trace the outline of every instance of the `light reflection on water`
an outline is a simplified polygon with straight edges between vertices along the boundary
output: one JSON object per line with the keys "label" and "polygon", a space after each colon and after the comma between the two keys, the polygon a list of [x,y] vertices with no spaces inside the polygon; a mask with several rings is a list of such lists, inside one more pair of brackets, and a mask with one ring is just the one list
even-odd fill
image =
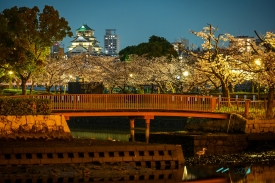
{"label": "light reflection on water", "polygon": [[[179,169],[178,172],[183,171],[179,174],[183,175],[174,182],[202,182],[205,180],[209,180],[209,182],[215,182],[250,183],[256,183],[275,182],[275,164],[269,164],[266,162],[263,164],[250,164],[228,165],[211,165],[189,166],[184,166],[184,169]],[[106,132],[96,131],[79,131],[73,130],[72,135],[76,138],[86,138],[90,139],[92,138],[100,140],[116,140],[128,142],[130,135],[128,132],[124,131],[119,132],[115,131],[111,132],[111,131]],[[135,180],[142,183],[147,181],[140,180],[136,177]],[[169,182],[173,182],[171,179]]]}
{"label": "light reflection on water", "polygon": [[97,131],[88,131],[72,130],[71,133],[74,139],[75,138],[93,139],[102,140],[114,140],[119,141],[128,142],[130,137],[130,134],[126,132],[107,131],[103,132]]}
{"label": "light reflection on water", "polygon": [[[270,164],[266,162],[263,164],[258,164],[252,163],[248,164],[228,165],[216,165],[186,166],[184,167],[184,171],[182,179],[183,182],[191,182],[197,180],[201,180],[201,182],[208,179],[212,178],[223,177],[225,178],[223,182],[236,183],[262,183],[271,182],[269,183],[275,182],[275,165],[274,163]],[[219,181],[222,182],[222,180]]]}
{"label": "light reflection on water", "polygon": [[[177,183],[183,182],[204,183],[228,183],[269,183],[275,182],[275,164],[251,164],[229,165],[231,166],[224,165],[186,166],[176,169],[155,170],[155,171],[147,173],[130,175],[112,176],[108,177],[108,175],[101,177],[76,177],[73,175],[68,175],[64,177],[37,177],[33,176],[23,177],[19,175],[10,175],[0,176],[0,182],[7,183],[15,182],[18,183],[42,183],[47,182],[51,183],[55,183],[80,182],[128,182],[135,183],[133,182],[142,183],[155,182],[160,183],[164,182]],[[225,170],[224,172],[221,170]]]}
{"label": "light reflection on water", "polygon": [[[96,176],[91,173],[91,176],[87,176],[83,177],[75,176],[74,173],[68,174],[61,176],[51,176],[49,177],[45,176],[27,175],[29,176],[11,175],[0,176],[0,182],[7,183],[15,182],[18,183],[52,183],[85,182],[130,182],[132,183],[137,182],[141,183],[156,182],[160,183],[171,182],[171,183],[176,182],[181,182],[181,178],[183,169],[166,169],[164,170],[159,170],[149,171],[145,173],[126,174],[122,173],[118,175],[117,172],[112,175],[112,173],[100,174],[100,175],[96,173]],[[49,164],[48,166],[48,167],[44,169],[49,169]],[[55,167],[50,167],[51,169]]]}
{"label": "light reflection on water", "polygon": [[[210,183],[214,182],[245,183],[258,183],[275,182],[275,164],[269,164],[266,162],[263,164],[257,164],[255,163],[251,164],[225,165],[211,165],[189,166],[185,166],[181,169],[176,170],[178,177],[172,180],[170,179],[168,180],[169,175],[161,177],[166,179],[161,179],[155,180],[156,178],[157,176],[154,177],[155,179],[148,179],[153,176],[143,175],[138,175],[130,182],[138,182],[142,183],[149,182],[205,182],[206,179]],[[94,128],[87,128],[84,130],[77,130],[77,127],[71,129],[72,135],[76,138],[83,138],[103,140],[116,140],[128,142],[130,136],[130,132],[127,127],[119,129],[107,130],[99,125]],[[128,182],[128,177],[123,180],[119,180],[119,182]],[[87,129],[97,129],[97,131],[87,131]],[[175,131],[179,129],[176,127]]]}

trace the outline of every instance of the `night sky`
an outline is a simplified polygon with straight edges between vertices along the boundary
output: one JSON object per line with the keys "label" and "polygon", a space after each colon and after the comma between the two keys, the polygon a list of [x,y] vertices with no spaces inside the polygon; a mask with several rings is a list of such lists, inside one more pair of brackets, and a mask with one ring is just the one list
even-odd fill
{"label": "night sky", "polygon": [[[15,6],[21,7],[24,6],[29,7],[38,6],[41,12],[46,4],[52,6],[68,21],[75,37],[75,30],[79,28],[83,23],[95,30],[95,36],[103,48],[103,37],[105,33],[105,29],[117,29],[116,33],[120,36],[121,50],[127,46],[136,45],[143,42],[147,42],[150,36],[154,35],[166,38],[170,42],[183,37],[189,40],[190,44],[192,43],[198,46],[202,43],[201,39],[197,38],[188,31],[192,30],[199,31],[208,24],[219,27],[218,34],[228,33],[237,36],[242,35],[255,37],[254,30],[258,30],[258,33],[263,34],[268,31],[275,31],[275,0],[79,0],[75,1],[61,0],[1,0],[0,5],[0,11]],[[73,38],[65,38],[63,41],[66,50]]]}

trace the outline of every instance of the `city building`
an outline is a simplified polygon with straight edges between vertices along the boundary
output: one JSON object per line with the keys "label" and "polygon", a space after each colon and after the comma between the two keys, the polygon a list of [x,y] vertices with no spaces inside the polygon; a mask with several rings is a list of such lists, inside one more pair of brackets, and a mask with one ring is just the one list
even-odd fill
{"label": "city building", "polygon": [[54,42],[53,46],[51,48],[50,53],[50,57],[52,58],[56,58],[63,57],[64,55],[64,44],[61,42]]}
{"label": "city building", "polygon": [[118,35],[116,35],[116,29],[106,29],[106,32],[104,36],[104,51],[105,55],[117,55],[119,53],[120,49],[120,40]]}
{"label": "city building", "polygon": [[241,52],[245,51],[248,52],[252,50],[251,46],[249,45],[253,42],[256,42],[256,38],[247,36],[236,36],[235,39],[237,41],[233,42],[230,42],[230,46],[238,46],[242,47],[240,49]]}
{"label": "city building", "polygon": [[94,30],[90,28],[87,24],[83,24],[81,27],[76,30],[76,36],[72,42],[71,40],[71,46],[68,47],[68,51],[67,55],[83,53],[96,54],[100,54],[102,49],[103,48],[99,46],[99,41],[97,41],[95,36],[94,35]]}
{"label": "city building", "polygon": [[182,58],[184,54],[184,53],[182,49],[189,50],[189,40],[184,38],[179,39],[181,40],[177,40],[173,43],[171,44],[173,45],[175,50],[176,50],[178,54],[180,59],[182,59]]}

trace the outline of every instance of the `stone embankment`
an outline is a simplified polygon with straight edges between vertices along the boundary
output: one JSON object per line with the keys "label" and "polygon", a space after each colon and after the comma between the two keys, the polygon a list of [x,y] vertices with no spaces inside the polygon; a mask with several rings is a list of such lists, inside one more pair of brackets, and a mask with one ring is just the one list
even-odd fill
{"label": "stone embankment", "polygon": [[0,116],[0,138],[11,139],[22,138],[26,139],[31,138],[29,139],[34,138],[38,139],[41,138],[46,139],[65,138],[71,138],[71,135],[70,130],[64,117],[65,116],[59,115],[27,115],[25,116]]}
{"label": "stone embankment", "polygon": [[272,120],[247,120],[246,123],[245,133],[275,133],[275,121],[274,119]]}
{"label": "stone embankment", "polygon": [[272,120],[256,119],[253,120],[247,119],[242,116],[238,114],[231,114],[230,119],[225,120],[213,119],[209,119],[189,118],[184,128],[185,131],[207,132],[216,133],[234,133],[232,134],[240,133],[244,133],[248,134],[255,133],[265,133],[269,132],[271,133],[275,133],[275,121],[273,118]]}
{"label": "stone embankment", "polygon": [[39,182],[47,183],[49,182],[53,183],[84,182],[102,182],[100,183],[119,182],[129,183],[138,182],[152,182],[165,183],[169,182],[171,183],[180,182],[182,178],[183,169],[176,169],[158,170],[150,168],[141,167],[133,166],[128,163],[115,163],[110,165],[104,164],[81,164],[59,165],[38,166],[34,165],[30,166],[10,167],[0,167],[0,172],[5,172],[4,176],[0,177],[0,182],[22,182],[20,183]]}
{"label": "stone embankment", "polygon": [[0,175],[0,182],[59,182],[63,183],[72,182],[106,182],[115,181],[134,182],[139,181],[166,182],[179,182],[182,177],[183,154],[181,150],[181,146],[160,144],[150,144],[135,142],[107,141],[103,141],[87,139],[61,139],[57,140],[31,139],[26,140],[22,139],[1,139],[0,144]]}
{"label": "stone embankment", "polygon": [[[159,167],[160,169],[164,169],[168,167],[173,169],[180,167],[184,163],[184,159],[181,146],[179,145],[156,145],[149,144],[145,145],[140,145],[134,146],[130,145],[108,146],[70,146],[56,147],[52,146],[46,147],[27,147],[26,145],[22,147],[2,147],[0,151],[0,165],[10,165],[8,166],[19,165],[60,164],[83,163],[90,163],[95,162],[104,163],[127,162],[136,166],[150,167],[154,168]],[[70,143],[63,141],[63,143]]]}

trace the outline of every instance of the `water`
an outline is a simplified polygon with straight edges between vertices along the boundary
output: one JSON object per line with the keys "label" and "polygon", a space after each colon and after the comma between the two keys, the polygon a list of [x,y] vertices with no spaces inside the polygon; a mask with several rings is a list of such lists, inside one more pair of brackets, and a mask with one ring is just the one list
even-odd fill
{"label": "water", "polygon": [[72,130],[71,133],[74,139],[75,138],[93,139],[100,140],[109,140],[118,141],[129,142],[130,134],[126,132],[122,132],[110,131],[112,130],[103,132],[97,131],[90,131],[76,130]]}
{"label": "water", "polygon": [[[71,117],[69,121],[67,121],[69,127],[74,138],[98,139],[99,140],[117,140],[121,141],[128,142],[130,138],[130,122],[129,118],[125,117],[76,117],[78,118]],[[186,118],[172,117],[166,118],[168,117],[155,117],[155,119],[150,121],[150,132],[157,132],[161,131],[164,132],[172,132],[182,130],[186,122]],[[142,119],[135,119],[135,128],[145,128],[145,121]],[[145,130],[135,130],[135,133],[144,133],[145,135]]]}
{"label": "water", "polygon": [[[107,175],[99,177],[78,177],[73,173],[63,176],[37,177],[33,176],[23,177],[11,171],[11,175],[0,175],[0,182],[7,183],[15,182],[16,183],[41,183],[48,182],[46,183],[89,182],[136,182],[141,183],[154,182],[161,183],[168,182],[172,183],[189,182],[230,183],[275,183],[275,164],[268,162],[261,162],[263,163],[229,164],[219,164],[203,165],[185,166],[175,169],[158,169],[153,171],[143,172],[138,172],[134,174],[122,174],[118,176],[113,176]],[[79,118],[68,122],[73,138],[84,138],[102,140],[116,140],[128,142],[130,137],[129,124],[129,118],[107,118],[107,123],[105,122],[106,118],[91,118],[81,119]],[[176,119],[164,122],[157,121],[151,123],[151,132],[158,132],[162,131],[171,132],[183,130],[183,124],[181,119]],[[137,121],[134,127],[144,127],[144,121]],[[54,170],[55,167],[48,167]],[[143,136],[142,132],[138,132]]]}
{"label": "water", "polygon": [[275,182],[275,164],[273,163],[271,164],[267,162],[263,163],[257,164],[247,163],[249,164],[224,165],[216,165],[194,166],[185,166],[183,176],[181,180],[185,182],[197,180],[206,180],[212,178],[223,178],[224,182],[241,183],[271,183]]}
{"label": "water", "polygon": [[[75,173],[67,174],[61,176],[55,175],[47,177],[45,176],[36,176],[34,172],[33,175],[25,176],[20,175],[15,173],[11,171],[10,175],[5,174],[0,176],[0,183],[9,183],[13,182],[18,183],[54,183],[61,182],[65,183],[70,182],[135,182],[142,183],[155,182],[159,183],[164,182],[176,183],[185,182],[192,182],[227,183],[275,183],[275,164],[270,164],[266,162],[259,164],[254,164],[218,165],[185,166],[178,169],[172,169],[157,170],[133,174],[127,174],[115,175],[108,174],[94,177],[92,172],[91,176],[85,176],[83,177],[75,176]],[[58,169],[55,167],[48,167],[48,169]],[[12,170],[14,167],[8,167]],[[31,168],[28,168],[30,172]],[[71,165],[67,165],[68,167]]]}

